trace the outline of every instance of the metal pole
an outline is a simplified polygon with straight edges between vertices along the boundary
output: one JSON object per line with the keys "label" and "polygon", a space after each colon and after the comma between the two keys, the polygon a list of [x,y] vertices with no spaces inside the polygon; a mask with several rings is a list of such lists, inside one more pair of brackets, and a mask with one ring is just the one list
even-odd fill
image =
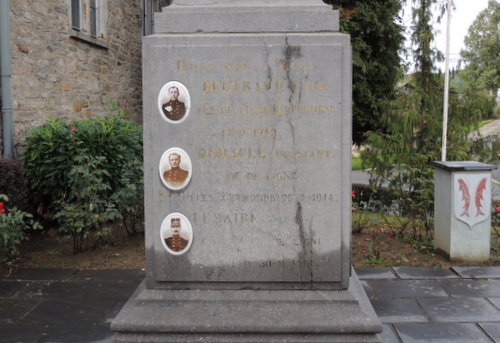
{"label": "metal pole", "polygon": [[452,0],[448,0],[447,9],[447,19],[446,42],[445,70],[444,100],[443,113],[443,122],[442,145],[442,150],[441,161],[446,161],[447,151],[447,137],[448,115],[449,91],[449,69],[450,47],[450,33],[451,11],[451,4]]}
{"label": "metal pole", "polygon": [[10,42],[10,11],[9,0],[0,0],[0,63],[1,81],[2,103],[2,123],[3,129],[2,133],[3,141],[4,158],[14,158],[13,143],[13,124],[12,105],[11,82],[11,65]]}

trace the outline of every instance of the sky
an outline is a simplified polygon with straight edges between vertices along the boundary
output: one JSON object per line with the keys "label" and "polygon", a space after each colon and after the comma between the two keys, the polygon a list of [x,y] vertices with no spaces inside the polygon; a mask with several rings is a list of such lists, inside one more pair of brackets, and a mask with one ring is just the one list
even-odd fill
{"label": "sky", "polygon": [[[455,5],[455,10],[452,10],[452,14],[450,28],[450,68],[453,68],[457,66],[460,56],[460,50],[464,48],[464,39],[468,32],[469,27],[480,12],[488,7],[488,0],[453,0]],[[435,23],[435,43],[437,47],[444,55],[446,50],[446,15],[439,24]],[[411,1],[409,1],[404,11],[404,21],[407,26],[411,21]],[[443,63],[438,64],[438,68],[444,71],[444,60]]]}

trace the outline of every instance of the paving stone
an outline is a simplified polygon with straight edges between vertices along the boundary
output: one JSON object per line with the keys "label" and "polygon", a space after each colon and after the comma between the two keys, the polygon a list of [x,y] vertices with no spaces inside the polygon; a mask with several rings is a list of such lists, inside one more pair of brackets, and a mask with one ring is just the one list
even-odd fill
{"label": "paving stone", "polygon": [[491,343],[491,341],[475,324],[469,323],[401,323],[399,324],[395,324],[394,327],[404,343],[424,343],[435,342],[452,343]]}
{"label": "paving stone", "polygon": [[452,279],[446,279],[442,280],[438,280],[440,287],[444,289],[450,296],[459,297],[500,297],[500,280],[474,280]]}
{"label": "paving stone", "polygon": [[394,267],[393,269],[396,273],[401,279],[429,279],[452,278],[459,278],[459,276],[448,268],[426,267]]}
{"label": "paving stone", "polygon": [[84,281],[94,281],[107,282],[130,281],[141,281],[145,278],[145,273],[140,270],[133,269],[131,270],[83,270],[78,272],[72,276],[71,280]]}
{"label": "paving stone", "polygon": [[436,280],[368,280],[368,284],[372,287],[378,297],[389,297],[393,298],[410,297],[445,297],[449,295],[439,286]]}
{"label": "paving stone", "polygon": [[58,326],[49,331],[48,335],[43,338],[39,343],[65,343],[69,342],[76,343],[85,343],[89,342],[98,343],[104,343],[111,342],[113,333],[110,329],[108,325],[96,325],[92,326],[84,325],[73,325],[69,326]]}
{"label": "paving stone", "polygon": [[95,285],[91,285],[81,282],[62,282],[58,281],[54,282],[50,281],[35,281],[20,291],[16,296],[21,297],[33,297],[74,299],[76,300],[83,299],[87,293]]}
{"label": "paving stone", "polygon": [[0,281],[0,297],[8,297],[12,296],[19,291],[23,289],[28,285],[29,285],[29,282],[23,281],[8,281],[2,280],[4,281]]}
{"label": "paving stone", "polygon": [[428,318],[426,317],[425,312],[421,309],[416,301],[412,299],[398,299],[381,298],[377,299],[372,299],[371,302],[381,322],[386,323],[411,322],[428,322]]}
{"label": "paving stone", "polygon": [[464,278],[486,278],[493,279],[495,278],[500,279],[500,266],[485,266],[483,267],[451,267],[454,271]]}
{"label": "paving stone", "polygon": [[13,323],[23,316],[38,304],[40,300],[32,299],[0,299],[0,323]]}
{"label": "paving stone", "polygon": [[381,335],[382,341],[384,343],[399,343],[402,341],[400,341],[391,325],[385,324],[383,324],[383,330]]}
{"label": "paving stone", "polygon": [[124,305],[125,305],[126,301],[118,301],[120,302],[116,302],[106,315],[105,323],[111,323],[116,316]]}
{"label": "paving stone", "polygon": [[500,323],[479,323],[479,326],[492,338],[494,342],[500,342]]}
{"label": "paving stone", "polygon": [[363,280],[372,279],[395,279],[397,278],[395,274],[393,272],[391,268],[355,268],[356,272],[359,278],[359,279]]}
{"label": "paving stone", "polygon": [[450,297],[448,298],[422,298],[417,300],[425,311],[428,313],[432,320],[440,322],[477,322],[500,321],[500,313],[490,302],[483,298],[456,298]]}
{"label": "paving stone", "polygon": [[88,299],[105,299],[126,300],[129,298],[139,285],[139,281],[135,281],[133,282],[101,283],[98,282],[88,283],[86,297]]}
{"label": "paving stone", "polygon": [[44,337],[47,333],[47,329],[44,325],[24,324],[16,324],[10,325],[4,324],[0,324],[0,343],[31,343],[38,342],[40,338]]}
{"label": "paving stone", "polygon": [[487,299],[491,302],[500,310],[500,298],[489,298]]}
{"label": "paving stone", "polygon": [[13,274],[12,279],[23,280],[64,280],[69,278],[79,270],[75,269],[53,269],[39,268],[33,269],[29,268],[27,269],[20,269],[15,273]]}
{"label": "paving stone", "polygon": [[54,300],[50,299],[48,300],[44,300],[29,313],[25,318],[26,320],[43,323],[72,323],[70,322],[79,323],[101,323],[105,320],[106,310],[97,308],[68,300]]}
{"label": "paving stone", "polygon": [[376,297],[375,292],[374,294],[373,288],[369,285],[367,281],[363,280],[360,280],[360,282],[362,286],[365,291],[366,295],[371,299],[375,297]]}

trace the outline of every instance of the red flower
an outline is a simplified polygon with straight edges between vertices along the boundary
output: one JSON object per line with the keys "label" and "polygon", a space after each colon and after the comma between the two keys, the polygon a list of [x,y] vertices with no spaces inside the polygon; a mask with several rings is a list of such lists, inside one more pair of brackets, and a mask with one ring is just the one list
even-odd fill
{"label": "red flower", "polygon": [[391,237],[387,237],[387,241],[394,241],[394,238]]}
{"label": "red flower", "polygon": [[353,189],[351,194],[352,198],[354,198],[356,195],[355,189],[354,191]]}
{"label": "red flower", "polygon": [[0,209],[3,209],[4,207],[4,203],[2,202],[0,202]]}
{"label": "red flower", "polygon": [[77,130],[77,128],[73,127],[71,129],[72,132],[76,132]]}
{"label": "red flower", "polygon": [[352,213],[354,213],[358,211],[354,208],[352,208]]}
{"label": "red flower", "polygon": [[500,212],[500,207],[496,207],[495,210],[495,212],[498,212],[496,213]]}
{"label": "red flower", "polygon": [[362,250],[361,252],[362,254],[366,254],[368,252],[366,250]]}
{"label": "red flower", "polygon": [[5,209],[3,208],[1,208],[0,211],[1,214],[5,214]]}

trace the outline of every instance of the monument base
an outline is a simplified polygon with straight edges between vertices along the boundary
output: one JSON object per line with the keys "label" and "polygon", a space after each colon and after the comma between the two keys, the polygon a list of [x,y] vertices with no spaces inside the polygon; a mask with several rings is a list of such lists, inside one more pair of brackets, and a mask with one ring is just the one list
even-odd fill
{"label": "monument base", "polygon": [[348,290],[162,290],[145,288],[145,281],[141,284],[112,323],[111,327],[116,333],[113,338],[113,343],[205,342],[209,343],[224,342],[238,343],[321,342],[382,342],[378,334],[382,331],[382,327],[353,269]]}

